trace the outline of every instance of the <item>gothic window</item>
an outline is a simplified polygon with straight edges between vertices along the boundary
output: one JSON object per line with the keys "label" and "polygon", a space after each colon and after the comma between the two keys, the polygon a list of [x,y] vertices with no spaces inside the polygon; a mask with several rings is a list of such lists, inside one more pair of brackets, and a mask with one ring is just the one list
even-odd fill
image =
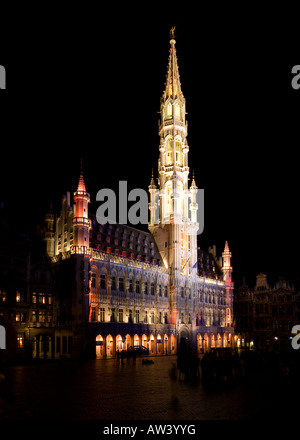
{"label": "gothic window", "polygon": [[[100,287],[101,289],[105,289],[106,287],[106,285],[105,274],[101,274],[100,277]],[[96,285],[95,286],[96,288]]]}
{"label": "gothic window", "polygon": [[141,322],[140,321],[140,317],[139,310],[136,310],[135,314],[136,322],[137,323]]}
{"label": "gothic window", "polygon": [[163,123],[164,117],[164,107],[162,104],[161,111],[161,120]]}
{"label": "gothic window", "polygon": [[91,275],[91,288],[96,288],[96,275],[97,274],[93,273]]}
{"label": "gothic window", "polygon": [[175,144],[175,156],[176,154],[175,159],[177,164],[181,165],[181,152],[180,154],[181,147],[180,142],[177,141]]}
{"label": "gothic window", "polygon": [[44,323],[45,323],[46,319],[45,321],[46,314],[45,311],[40,311],[39,314],[39,322]]}
{"label": "gothic window", "polygon": [[124,290],[124,281],[123,277],[120,277],[119,280],[119,291],[123,292]]}
{"label": "gothic window", "polygon": [[167,165],[171,165],[173,160],[173,141],[169,139],[167,142]]}
{"label": "gothic window", "polygon": [[18,333],[17,336],[17,348],[23,348],[24,346],[24,334],[22,333]]}
{"label": "gothic window", "polygon": [[119,309],[119,322],[123,322],[123,309]]}
{"label": "gothic window", "polygon": [[132,293],[133,291],[133,280],[131,279],[129,279],[129,292]]}
{"label": "gothic window", "polygon": [[136,293],[140,293],[140,280],[136,280]]}
{"label": "gothic window", "polygon": [[167,119],[171,119],[172,117],[172,104],[170,101],[167,106],[166,117]]}
{"label": "gothic window", "polygon": [[160,298],[162,295],[162,285],[159,285],[159,289],[158,287],[159,291],[158,289],[159,293]]}
{"label": "gothic window", "polygon": [[154,295],[155,294],[154,289],[154,284],[155,283],[151,282],[150,291],[151,295]]}
{"label": "gothic window", "polygon": [[100,322],[105,322],[105,308],[100,308]]}
{"label": "gothic window", "polygon": [[0,303],[1,301],[4,302],[6,301],[6,291],[4,290],[0,290]]}
{"label": "gothic window", "polygon": [[45,304],[46,302],[46,298],[45,293],[39,293],[39,303],[41,304]]}
{"label": "gothic window", "polygon": [[174,114],[175,118],[180,119],[180,107],[178,103],[176,103],[174,107]]}

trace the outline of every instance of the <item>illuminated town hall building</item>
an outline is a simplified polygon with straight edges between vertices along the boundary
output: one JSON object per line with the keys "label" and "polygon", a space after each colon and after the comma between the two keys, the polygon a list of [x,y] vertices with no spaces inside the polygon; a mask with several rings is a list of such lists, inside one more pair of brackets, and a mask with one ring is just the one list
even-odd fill
{"label": "illuminated town hall building", "polygon": [[31,283],[26,321],[17,330],[22,342],[30,341],[33,358],[58,358],[62,356],[90,356],[98,358],[116,357],[119,352],[138,348],[153,355],[177,354],[178,350],[190,349],[199,353],[215,348],[234,347],[234,330],[232,326],[233,294],[231,255],[227,241],[221,257],[217,259],[215,246],[206,252],[197,247],[198,216],[197,187],[193,176],[189,187],[188,147],[185,102],[181,87],[175,45],[174,33],[171,33],[169,59],[165,86],[160,103],[158,178],[158,189],[152,173],[149,189],[149,233],[130,226],[116,223],[99,224],[95,215],[89,212],[90,197],[81,171],[77,190],[73,193],[74,204],[69,193],[62,197],[61,211],[57,217],[52,212],[46,215],[44,240],[46,252],[51,268],[52,288],[47,290],[47,285]]}
{"label": "illuminated town hall building", "polygon": [[[159,202],[153,174],[149,187],[150,198],[149,233],[121,224],[98,224],[96,217],[88,213],[89,195],[81,172],[77,190],[74,194],[75,206],[71,206],[69,193],[63,199],[62,210],[54,225],[54,217],[49,215],[46,237],[47,254],[51,256],[57,279],[63,283],[59,288],[57,326],[55,336],[57,357],[62,346],[58,339],[65,337],[65,341],[72,340],[72,354],[86,352],[99,358],[116,357],[117,351],[128,350],[135,347],[146,348],[152,354],[175,354],[179,347],[205,351],[213,347],[227,347],[233,345],[232,311],[233,291],[231,257],[227,241],[221,258],[217,261],[215,247],[206,252],[197,249],[197,188],[194,177],[188,188],[189,177],[187,131],[185,100],[181,88],[176,52],[174,34],[171,33],[168,67],[165,86],[160,104],[158,179],[159,191]],[[72,309],[69,317],[67,307]]]}

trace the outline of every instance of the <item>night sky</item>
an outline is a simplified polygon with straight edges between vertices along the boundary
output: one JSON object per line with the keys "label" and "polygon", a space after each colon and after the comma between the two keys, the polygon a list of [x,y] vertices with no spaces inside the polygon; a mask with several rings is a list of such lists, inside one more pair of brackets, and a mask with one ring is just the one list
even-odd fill
{"label": "night sky", "polygon": [[282,275],[294,283],[299,273],[299,172],[300,92],[291,87],[292,67],[300,63],[295,11],[199,8],[163,14],[160,5],[152,6],[138,11],[128,4],[104,9],[40,10],[33,16],[27,8],[25,21],[20,10],[0,18],[1,31],[0,62],[7,70],[7,91],[0,91],[1,197],[8,215],[22,228],[34,230],[47,210],[50,200],[57,210],[62,192],[76,190],[80,169],[81,156],[87,189],[91,194],[91,211],[96,212],[97,204],[95,197],[98,190],[105,187],[117,189],[119,180],[127,180],[129,190],[137,187],[148,189],[152,167],[157,178],[159,105],[164,85],[169,52],[169,29],[176,25],[176,46],[183,94],[186,99],[190,171],[194,169],[197,186],[205,189],[205,227],[198,244],[204,249],[214,244],[220,254],[227,239],[233,255],[234,280],[237,287],[245,275],[248,286],[254,286],[257,273],[266,273],[272,282]]}

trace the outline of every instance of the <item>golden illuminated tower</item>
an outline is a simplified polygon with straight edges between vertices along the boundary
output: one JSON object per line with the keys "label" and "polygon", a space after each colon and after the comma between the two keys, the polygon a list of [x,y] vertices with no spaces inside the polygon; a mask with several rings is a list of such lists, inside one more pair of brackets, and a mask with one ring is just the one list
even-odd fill
{"label": "golden illuminated tower", "polygon": [[74,199],[76,204],[76,208],[75,215],[73,219],[74,237],[74,245],[77,252],[82,253],[86,253],[89,246],[89,232],[91,228],[91,221],[88,217],[88,204],[90,201],[90,194],[86,190],[82,169],[81,172],[78,185],[77,190],[74,194]]}
{"label": "golden illuminated tower", "polygon": [[[170,49],[165,86],[160,102],[160,119],[159,128],[160,144],[159,148],[160,154],[158,162],[158,177],[159,190],[156,190],[153,177],[149,186],[150,198],[149,208],[150,212],[149,229],[155,240],[165,266],[170,272],[170,295],[171,323],[175,324],[177,320],[177,301],[178,287],[182,278],[187,276],[191,279],[196,279],[197,245],[197,231],[199,226],[197,222],[197,207],[196,198],[197,188],[194,178],[189,189],[188,183],[189,179],[187,130],[185,102],[181,87],[175,44],[174,27],[170,36]],[[156,217],[157,208],[159,211]]]}
{"label": "golden illuminated tower", "polygon": [[225,299],[226,309],[226,326],[231,326],[233,321],[233,292],[234,284],[232,281],[232,274],[231,257],[232,255],[229,249],[228,243],[226,240],[224,250],[222,254],[223,262],[222,269],[223,275],[223,279],[225,283],[226,295]]}

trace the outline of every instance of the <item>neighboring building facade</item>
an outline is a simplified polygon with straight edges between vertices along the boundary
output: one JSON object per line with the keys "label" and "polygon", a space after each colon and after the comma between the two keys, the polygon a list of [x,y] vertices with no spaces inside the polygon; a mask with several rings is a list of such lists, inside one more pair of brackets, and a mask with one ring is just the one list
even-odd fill
{"label": "neighboring building facade", "polygon": [[38,263],[32,261],[32,239],[26,234],[20,232],[18,228],[13,227],[9,220],[3,219],[1,211],[0,216],[0,317],[0,323],[5,329],[8,351],[17,357],[26,358],[36,357],[46,359],[53,358],[53,345],[55,331],[54,282],[51,272],[51,266],[45,257]]}
{"label": "neighboring building facade", "polygon": [[256,279],[256,285],[251,291],[245,283],[236,291],[234,302],[234,306],[236,321],[235,329],[238,347],[246,347],[262,349],[269,348],[269,349],[286,347],[290,346],[291,330],[297,321],[297,303],[294,288],[290,286],[288,282],[281,279],[275,283],[273,287],[268,284],[266,275],[260,273]]}
{"label": "neighboring building facade", "polygon": [[30,320],[30,294],[29,296],[31,242],[30,238],[25,234],[20,233],[15,227],[12,227],[8,221],[2,217],[5,210],[1,209],[0,217],[0,324],[6,328],[6,322],[13,324],[14,329],[15,347],[20,350],[24,350],[25,339]]}

